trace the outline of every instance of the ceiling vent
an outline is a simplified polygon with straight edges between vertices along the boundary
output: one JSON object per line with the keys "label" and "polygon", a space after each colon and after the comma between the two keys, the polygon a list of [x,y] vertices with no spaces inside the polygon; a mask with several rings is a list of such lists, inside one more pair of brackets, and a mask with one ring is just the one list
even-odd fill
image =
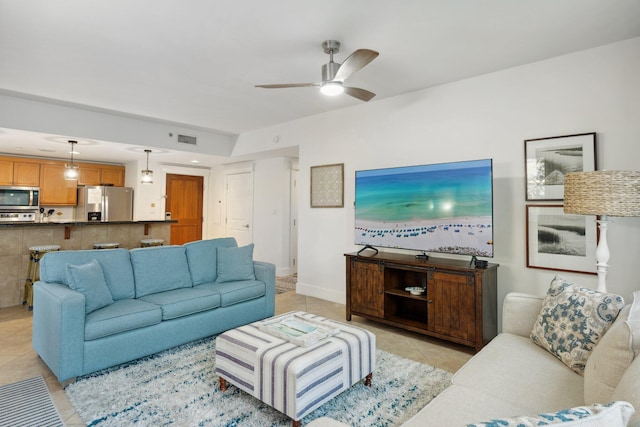
{"label": "ceiling vent", "polygon": [[187,144],[193,145],[197,145],[197,138],[194,136],[190,136],[178,134],[177,142]]}

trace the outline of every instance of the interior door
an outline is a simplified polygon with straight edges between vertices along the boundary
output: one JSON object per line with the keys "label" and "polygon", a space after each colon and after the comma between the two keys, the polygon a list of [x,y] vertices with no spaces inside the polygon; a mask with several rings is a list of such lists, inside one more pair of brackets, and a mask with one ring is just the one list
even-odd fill
{"label": "interior door", "polygon": [[235,238],[239,246],[243,246],[253,242],[253,172],[245,172],[226,175],[226,234],[227,236]]}
{"label": "interior door", "polygon": [[171,213],[171,219],[179,222],[171,224],[171,244],[180,245],[185,243],[202,239],[203,209],[203,176],[195,176],[171,174],[166,174],[166,181],[167,196],[166,205],[166,211]]}

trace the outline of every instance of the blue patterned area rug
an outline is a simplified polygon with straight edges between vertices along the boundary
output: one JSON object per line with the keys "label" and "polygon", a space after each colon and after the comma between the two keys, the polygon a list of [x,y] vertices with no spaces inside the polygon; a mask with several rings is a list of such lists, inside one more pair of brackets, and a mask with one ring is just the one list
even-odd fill
{"label": "blue patterned area rug", "polygon": [[[215,338],[208,338],[123,365],[80,378],[66,388],[66,394],[84,422],[89,426],[164,425],[197,426],[291,426],[291,419],[232,385],[226,392],[220,392],[218,379],[215,373]],[[397,426],[406,421],[449,385],[451,376],[449,372],[403,358],[378,350],[376,354],[376,368],[371,389],[360,382],[316,410],[303,419],[303,424],[322,416],[328,416],[354,426]]]}
{"label": "blue patterned area rug", "polygon": [[289,276],[276,276],[276,292],[277,294],[286,292],[291,291],[296,289],[297,275],[291,275]]}

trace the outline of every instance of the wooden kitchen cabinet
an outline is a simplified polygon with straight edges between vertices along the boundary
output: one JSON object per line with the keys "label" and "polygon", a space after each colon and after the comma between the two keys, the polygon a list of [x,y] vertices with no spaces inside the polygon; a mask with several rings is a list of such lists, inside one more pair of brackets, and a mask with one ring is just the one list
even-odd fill
{"label": "wooden kitchen cabinet", "polygon": [[13,161],[0,160],[0,185],[13,185]]}
{"label": "wooden kitchen cabinet", "polygon": [[100,165],[94,164],[80,164],[79,171],[78,185],[111,185],[119,187],[125,186],[124,185],[125,166]]}
{"label": "wooden kitchen cabinet", "polygon": [[0,185],[40,186],[40,206],[73,206],[77,204],[77,185],[103,185],[124,186],[125,176],[125,166],[93,163],[77,163],[79,167],[79,180],[64,180],[65,161],[5,156],[0,156]]}
{"label": "wooden kitchen cabinet", "polygon": [[101,169],[97,166],[93,166],[82,164],[79,167],[78,185],[88,185],[86,186],[100,185],[101,175]]}
{"label": "wooden kitchen cabinet", "polygon": [[118,187],[123,187],[125,179],[125,166],[113,166],[105,167],[107,166],[101,168],[101,184],[117,186]]}
{"label": "wooden kitchen cabinet", "polygon": [[0,159],[0,185],[33,186],[39,186],[40,170],[40,164],[36,162],[24,161],[17,161],[5,159]]}
{"label": "wooden kitchen cabinet", "polygon": [[52,206],[77,205],[77,180],[68,180],[64,179],[65,162],[51,162],[49,163],[41,164],[40,171],[40,205],[45,206]]}
{"label": "wooden kitchen cabinet", "polygon": [[[487,342],[497,335],[497,264],[491,264],[486,268],[469,267],[468,261],[441,258],[417,259],[413,255],[381,252],[373,256],[360,256],[356,254],[346,254],[346,317],[348,321],[355,315],[408,330],[472,347],[477,351]],[[426,293],[412,296],[405,288],[415,286],[426,288]]]}

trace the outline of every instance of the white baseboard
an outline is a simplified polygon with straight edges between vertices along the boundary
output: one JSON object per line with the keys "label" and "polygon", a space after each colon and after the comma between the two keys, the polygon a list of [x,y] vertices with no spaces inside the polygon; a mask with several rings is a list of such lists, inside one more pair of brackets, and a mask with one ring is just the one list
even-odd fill
{"label": "white baseboard", "polygon": [[305,283],[297,282],[296,287],[296,293],[302,295],[310,296],[333,302],[341,304],[346,304],[346,294],[345,292],[330,290],[325,288],[321,288],[306,284]]}

